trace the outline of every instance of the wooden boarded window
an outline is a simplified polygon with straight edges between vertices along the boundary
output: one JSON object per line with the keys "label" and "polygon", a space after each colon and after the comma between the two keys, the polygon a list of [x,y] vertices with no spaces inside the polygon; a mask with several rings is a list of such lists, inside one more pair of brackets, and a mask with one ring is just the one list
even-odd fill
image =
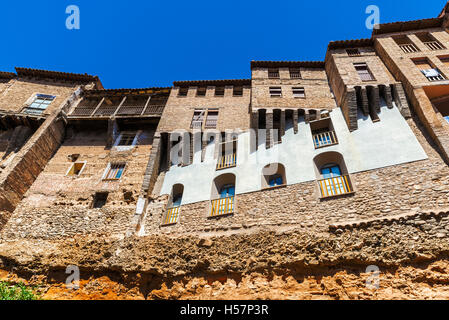
{"label": "wooden boarded window", "polygon": [[361,54],[359,50],[360,49],[354,48],[350,49],[346,49],[346,52],[348,56],[361,56]]}
{"label": "wooden boarded window", "polygon": [[303,98],[307,97],[305,95],[305,89],[302,87],[294,87],[293,89],[292,87],[293,97],[296,98]]}
{"label": "wooden boarded window", "polygon": [[215,96],[223,97],[225,93],[225,87],[215,87]]}
{"label": "wooden boarded window", "polygon": [[364,81],[374,81],[375,79],[371,72],[370,71],[366,63],[355,63],[354,66],[358,73],[361,80]]}
{"label": "wooden boarded window", "polygon": [[208,110],[207,115],[205,127],[207,129],[214,129],[217,127],[219,112],[218,110]]}
{"label": "wooden boarded window", "polygon": [[205,87],[198,87],[197,90],[197,96],[202,96],[200,97],[206,96],[207,88]]}
{"label": "wooden boarded window", "polygon": [[270,97],[274,98],[278,98],[282,97],[282,88],[280,87],[270,87],[269,89]]}
{"label": "wooden boarded window", "polygon": [[234,86],[233,89],[233,96],[243,96],[243,87],[241,86]]}

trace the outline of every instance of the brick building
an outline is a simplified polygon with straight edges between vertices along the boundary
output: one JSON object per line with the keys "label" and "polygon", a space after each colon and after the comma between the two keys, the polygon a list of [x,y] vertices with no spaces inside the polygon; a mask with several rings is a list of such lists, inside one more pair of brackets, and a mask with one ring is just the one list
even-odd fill
{"label": "brick building", "polygon": [[166,234],[172,236],[192,235],[209,236],[248,232],[262,229],[325,233],[334,225],[369,219],[384,219],[390,216],[448,207],[449,113],[449,6],[438,17],[424,20],[381,24],[370,39],[336,41],[329,43],[325,61],[251,61],[252,79],[189,81],[175,81],[172,88],[152,88],[105,90],[96,76],[17,68],[16,73],[0,72],[0,237],[4,239],[24,238],[55,239],[85,234],[96,234],[120,238],[132,235]]}

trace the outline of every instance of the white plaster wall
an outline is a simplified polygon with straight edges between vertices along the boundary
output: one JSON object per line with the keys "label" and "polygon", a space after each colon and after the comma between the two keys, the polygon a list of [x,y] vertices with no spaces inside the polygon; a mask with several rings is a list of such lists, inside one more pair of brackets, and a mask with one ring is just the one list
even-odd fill
{"label": "white plaster wall", "polygon": [[293,128],[287,129],[281,143],[266,151],[265,143],[260,145],[257,152],[249,154],[250,132],[241,133],[238,140],[237,161],[237,167],[224,170],[216,171],[216,159],[214,159],[214,144],[209,145],[206,150],[205,160],[201,164],[201,152],[197,152],[194,156],[192,165],[184,167],[172,166],[165,176],[161,194],[171,194],[172,185],[179,183],[184,184],[184,192],[182,204],[186,204],[210,200],[213,180],[218,176],[228,172],[236,175],[236,195],[261,190],[262,170],[269,163],[281,163],[285,166],[287,184],[291,185],[316,180],[313,159],[318,155],[325,152],[336,151],[343,155],[349,173],[355,173],[395,165],[427,159],[427,155],[417,140],[411,129],[396,107],[389,109],[383,106],[379,115],[380,121],[374,124],[370,118],[359,115],[358,123],[359,129],[351,133],[348,129],[340,108],[336,109],[329,113],[340,144],[315,150],[310,125],[302,122],[298,126],[298,133],[294,134]]}

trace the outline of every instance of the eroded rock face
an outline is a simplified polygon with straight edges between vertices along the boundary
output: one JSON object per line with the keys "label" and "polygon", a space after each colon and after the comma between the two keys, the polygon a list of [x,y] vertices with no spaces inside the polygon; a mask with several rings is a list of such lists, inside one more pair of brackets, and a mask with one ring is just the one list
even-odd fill
{"label": "eroded rock face", "polygon": [[[159,236],[113,240],[106,237],[84,237],[55,241],[31,240],[0,242],[1,280],[17,281],[22,278],[32,284],[40,284],[43,298],[52,299],[443,299],[448,298],[449,266],[449,242],[436,237],[420,224],[406,224],[402,221],[387,221],[381,224],[319,235],[300,233],[293,230],[287,233],[261,232],[252,234],[202,239],[194,237],[170,238]],[[80,267],[81,282],[79,290],[72,291],[65,288],[66,276],[65,271],[68,264]],[[376,265],[380,270],[378,291],[366,286],[366,280],[374,275],[366,270],[369,265]]]}

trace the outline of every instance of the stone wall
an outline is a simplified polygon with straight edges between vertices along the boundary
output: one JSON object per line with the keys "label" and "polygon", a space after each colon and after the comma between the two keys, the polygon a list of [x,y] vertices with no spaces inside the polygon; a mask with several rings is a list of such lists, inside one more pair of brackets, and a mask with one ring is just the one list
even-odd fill
{"label": "stone wall", "polygon": [[188,234],[205,235],[216,235],[246,232],[262,229],[282,230],[287,228],[299,228],[305,231],[326,232],[330,224],[342,221],[382,217],[407,212],[448,206],[449,169],[414,121],[410,118],[409,123],[430,159],[421,161],[364,172],[351,175],[351,182],[355,189],[355,195],[319,201],[319,191],[315,182],[305,183],[270,190],[237,195],[236,200],[236,211],[233,215],[219,218],[208,218],[209,210],[209,202],[201,202],[182,206],[178,225],[160,227],[166,212],[164,206],[159,204],[149,208],[149,213],[144,222],[146,234],[166,234],[177,236]]}
{"label": "stone wall", "polygon": [[56,111],[67,98],[72,95],[78,85],[79,84],[67,83],[59,83],[48,80],[26,79],[12,79],[7,88],[2,92],[0,92],[0,110],[9,111],[19,113],[27,104],[32,102],[32,99],[35,94],[43,94],[56,96],[55,100],[50,105],[43,113],[45,115],[49,115]]}
{"label": "stone wall", "polygon": [[208,86],[206,96],[200,97],[196,96],[197,87],[190,87],[187,97],[178,97],[179,87],[173,89],[168,100],[158,127],[158,132],[171,132],[177,130],[191,130],[191,124],[195,109],[210,108],[219,108],[219,114],[217,130],[221,131],[237,129],[247,130],[250,126],[249,109],[250,105],[251,89],[248,85],[243,88],[243,97],[233,96],[233,86],[226,86],[224,97],[215,97],[215,87]]}
{"label": "stone wall", "polygon": [[[290,79],[289,68],[279,68],[280,79],[268,79],[268,68],[257,67],[252,69],[252,80],[253,78],[251,103],[253,110],[259,109],[274,108],[284,109],[289,108],[295,109],[306,108],[321,110],[330,110],[336,107],[334,98],[329,86],[325,70],[316,68],[300,68],[302,79]],[[282,87],[282,98],[270,98],[269,87]],[[304,87],[306,98],[294,98],[292,88],[294,87]]]}

